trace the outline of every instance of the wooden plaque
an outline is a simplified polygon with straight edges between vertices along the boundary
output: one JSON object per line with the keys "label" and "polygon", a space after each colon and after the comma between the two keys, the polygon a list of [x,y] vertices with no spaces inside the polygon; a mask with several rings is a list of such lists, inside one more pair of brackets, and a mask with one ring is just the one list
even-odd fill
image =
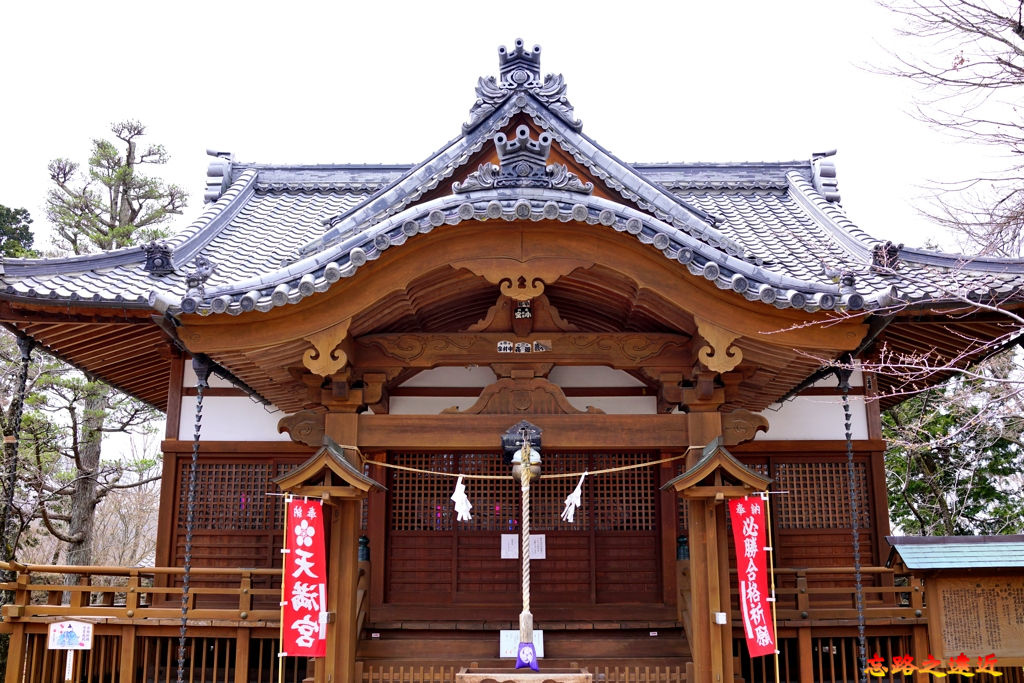
{"label": "wooden plaque", "polygon": [[938,577],[931,579],[935,584],[932,594],[935,601],[929,608],[932,623],[940,627],[932,630],[932,647],[936,655],[946,659],[964,653],[973,658],[993,653],[999,660],[1024,658],[1024,577],[989,576],[964,578]]}

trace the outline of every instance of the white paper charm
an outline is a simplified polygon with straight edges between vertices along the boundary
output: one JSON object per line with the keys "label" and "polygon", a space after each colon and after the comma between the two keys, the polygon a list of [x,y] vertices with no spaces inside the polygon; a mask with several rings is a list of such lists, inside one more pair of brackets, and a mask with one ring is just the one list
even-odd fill
{"label": "white paper charm", "polygon": [[562,519],[570,523],[574,523],[575,510],[581,506],[582,487],[584,480],[588,473],[584,472],[574,490],[565,500],[565,507],[561,515]]}
{"label": "white paper charm", "polygon": [[470,513],[472,506],[465,492],[466,488],[463,482],[463,476],[459,475],[454,491],[451,497],[457,514],[457,521],[469,521],[473,518]]}

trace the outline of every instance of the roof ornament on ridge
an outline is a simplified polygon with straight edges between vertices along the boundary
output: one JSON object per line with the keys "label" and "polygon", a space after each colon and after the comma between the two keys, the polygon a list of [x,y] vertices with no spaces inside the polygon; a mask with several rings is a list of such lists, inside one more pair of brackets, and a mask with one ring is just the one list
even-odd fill
{"label": "roof ornament on ridge", "polygon": [[562,163],[547,164],[553,138],[549,132],[542,132],[537,140],[531,139],[529,126],[521,125],[516,130],[516,137],[510,141],[503,132],[493,136],[500,166],[489,163],[482,164],[462,182],[454,182],[451,189],[456,193],[464,193],[484,189],[518,187],[557,189],[590,194],[594,186],[591,182],[584,183]]}
{"label": "roof ornament on ridge", "polygon": [[477,99],[470,112],[470,120],[462,126],[465,134],[471,131],[506,101],[513,93],[526,91],[533,95],[576,131],[582,129],[582,122],[574,117],[574,110],[566,96],[566,85],[563,75],[547,74],[541,82],[540,73],[540,46],[535,44],[532,50],[525,50],[523,39],[516,39],[514,50],[510,51],[504,46],[499,47],[499,69],[500,81],[493,76],[479,78],[476,89]]}
{"label": "roof ornament on ridge", "polygon": [[208,164],[206,189],[204,196],[204,203],[211,203],[216,201],[226,192],[232,181],[232,168],[234,157],[233,153],[207,149],[207,155],[216,158]]}
{"label": "roof ornament on ridge", "polygon": [[144,265],[144,270],[156,276],[161,276],[174,273],[175,271],[172,261],[172,248],[163,240],[153,240],[142,246],[146,256],[146,261]]}
{"label": "roof ornament on ridge", "polygon": [[824,152],[814,153],[812,157],[813,188],[830,203],[838,203],[842,200],[838,188],[837,174],[835,163],[827,158],[835,155],[837,150],[833,149]]}
{"label": "roof ornament on ridge", "polygon": [[203,255],[195,257],[195,269],[186,274],[186,283],[187,291],[181,303],[181,310],[186,313],[194,313],[198,308],[199,302],[205,297],[205,283],[217,268],[217,264]]}

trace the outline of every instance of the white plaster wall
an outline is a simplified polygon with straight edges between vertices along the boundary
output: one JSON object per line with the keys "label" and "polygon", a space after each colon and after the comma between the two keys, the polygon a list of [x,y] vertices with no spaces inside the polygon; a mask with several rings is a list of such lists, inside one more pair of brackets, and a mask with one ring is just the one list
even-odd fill
{"label": "white plaster wall", "polygon": [[[203,411],[201,433],[201,440],[256,441],[291,441],[287,433],[277,433],[277,423],[285,414],[279,410],[258,403],[247,397],[219,397],[205,396],[203,403]],[[194,428],[196,397],[187,396],[182,398],[179,428],[179,438],[187,440],[193,436]],[[193,384],[196,378],[193,374],[192,378]]]}
{"label": "white plaster wall", "polygon": [[450,396],[444,397],[394,396],[390,398],[389,411],[391,415],[433,415],[441,413],[446,408],[457,406],[459,410],[463,410],[473,405],[477,397],[456,397]]}
{"label": "white plaster wall", "polygon": [[[553,368],[548,378],[553,383],[562,387],[631,387],[644,386],[641,381],[623,371],[600,366],[585,366],[575,367],[561,366]],[[484,388],[498,379],[490,368],[474,367],[443,367],[424,371],[400,385],[404,387],[467,388]],[[609,414],[654,414],[657,410],[657,399],[653,396],[593,396],[569,397],[569,403],[579,410],[586,410],[587,406],[598,408]],[[455,406],[461,411],[475,404],[476,397],[429,397],[395,396],[390,399],[390,414],[439,414],[442,410]]]}
{"label": "white plaster wall", "polygon": [[[761,413],[769,422],[770,427],[767,433],[758,433],[756,440],[845,440],[844,415],[841,396],[801,396],[782,404],[775,404]],[[853,440],[868,439],[867,412],[863,396],[850,396]]]}
{"label": "white plaster wall", "polygon": [[[197,377],[193,369],[191,361],[187,360],[184,365],[184,370],[183,387],[195,387],[197,384]],[[214,387],[232,387],[233,385],[228,381],[215,374],[211,373],[208,382],[209,386]],[[204,398],[204,408],[206,403]]]}
{"label": "white plaster wall", "polygon": [[548,377],[551,382],[562,387],[631,387],[644,386],[643,382],[623,371],[601,366],[557,366],[552,369]]}
{"label": "white plaster wall", "polygon": [[475,366],[467,367],[443,367],[424,370],[400,385],[406,387],[485,387],[497,380],[495,373],[490,368]]}
{"label": "white plaster wall", "polygon": [[578,397],[568,397],[569,404],[582,411],[588,406],[598,408],[609,414],[657,414],[657,396],[642,396],[612,397],[606,396],[588,397],[584,396]]}

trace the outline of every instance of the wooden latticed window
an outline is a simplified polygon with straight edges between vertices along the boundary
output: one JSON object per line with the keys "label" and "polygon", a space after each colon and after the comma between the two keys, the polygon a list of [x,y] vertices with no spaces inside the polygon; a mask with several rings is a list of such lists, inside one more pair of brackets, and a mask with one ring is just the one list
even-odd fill
{"label": "wooden latticed window", "polygon": [[[303,458],[295,456],[246,456],[201,455],[197,466],[196,493],[193,511],[193,566],[232,566],[267,567],[278,561],[283,523],[283,496],[266,494],[280,492],[273,479],[297,466]],[[171,562],[179,566],[183,563],[188,507],[188,493],[190,458],[182,457],[176,463],[176,504],[173,514],[174,523]]]}
{"label": "wooden latticed window", "polygon": [[[450,498],[453,480],[443,476],[427,476],[413,472],[394,470],[391,475],[390,488],[401,493],[392,496],[390,514],[392,530],[413,532],[436,531],[449,531],[452,527],[452,508]],[[407,467],[447,473],[453,472],[456,456],[449,454],[404,454],[397,463]]]}
{"label": "wooden latticed window", "polygon": [[[196,488],[196,499],[194,505],[194,529],[253,530],[265,530],[272,527],[274,502],[265,494],[275,488],[271,482],[272,470],[270,464],[254,464],[239,462],[200,462],[197,467]],[[183,528],[186,523],[189,476],[188,462],[179,471],[179,487],[178,525]]]}
{"label": "wooden latticed window", "polygon": [[[501,559],[501,535],[521,532],[521,485],[511,478],[511,468],[498,453],[435,454],[391,453],[388,460],[394,464],[437,472],[496,476],[500,479],[464,479],[467,495],[472,504],[472,520],[458,523],[451,499],[455,478],[392,469],[388,483],[390,514],[386,576],[388,602],[443,604],[447,602],[515,603],[519,594],[519,559]],[[531,529],[546,536],[547,557],[532,564],[533,591],[557,604],[636,602],[656,602],[661,599],[657,467],[646,467],[586,477],[581,505],[573,524],[561,519],[565,499],[578,484],[578,476],[555,478],[550,475],[588,471],[657,460],[657,454],[642,452],[608,453],[565,453],[543,452],[543,475],[531,487]]]}
{"label": "wooden latticed window", "polygon": [[[849,496],[848,466],[846,462],[797,462],[777,463],[774,469],[775,488],[788,493],[774,497],[773,511],[776,527],[780,529],[847,529],[852,527],[852,511]],[[872,525],[867,488],[867,472],[864,462],[856,462],[854,466],[854,486],[858,510],[859,528],[868,529]]]}

